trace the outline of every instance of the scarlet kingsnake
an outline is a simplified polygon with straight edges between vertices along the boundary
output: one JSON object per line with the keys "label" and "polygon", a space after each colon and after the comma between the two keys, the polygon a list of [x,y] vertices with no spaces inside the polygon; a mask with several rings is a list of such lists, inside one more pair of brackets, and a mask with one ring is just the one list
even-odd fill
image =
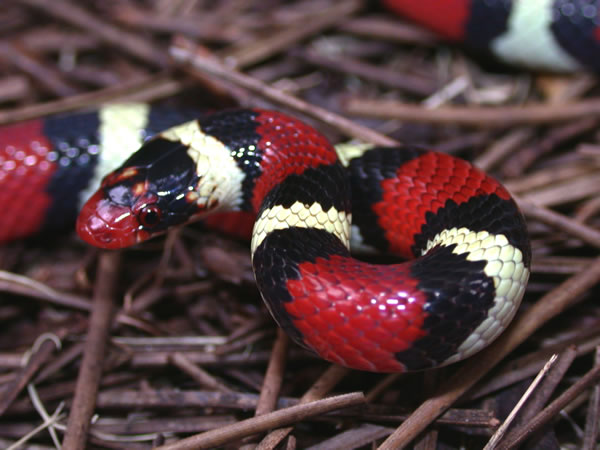
{"label": "scarlet kingsnake", "polygon": [[[410,147],[386,148],[344,148],[339,151],[346,168],[339,161],[335,150],[322,135],[296,119],[276,112],[257,110],[231,110],[181,124],[157,135],[103,180],[102,188],[83,206],[77,227],[81,238],[99,247],[117,248],[138,243],[179,224],[198,219],[211,210],[249,211],[257,214],[251,246],[257,285],[275,319],[294,339],[329,360],[358,369],[377,371],[417,370],[447,364],[475,353],[499,335],[511,320],[521,300],[529,274],[530,250],[524,220],[504,187],[464,161],[450,156]],[[0,130],[3,154],[0,175],[6,197],[2,239],[7,240],[30,233],[43,224],[52,225],[62,208],[75,209],[81,191],[106,152],[127,151],[128,128],[166,126],[181,120],[185,114],[149,109],[141,104],[104,107],[99,113],[76,114],[19,124]],[[351,258],[346,247],[351,239],[363,249],[373,249],[415,259],[398,265],[373,265]],[[120,123],[121,137],[97,139],[94,131],[114,132]],[[8,189],[22,189],[17,199],[8,199]],[[52,197],[69,181],[61,199]],[[100,125],[99,116],[112,124]],[[34,185],[23,190],[24,180]],[[8,218],[21,214],[20,222]]]}
{"label": "scarlet kingsnake", "polygon": [[[506,190],[491,178],[460,159],[417,148],[339,148],[339,156],[320,134],[293,118],[269,111],[235,110],[203,118],[160,134],[105,179],[102,189],[86,204],[77,228],[82,238],[99,246],[115,248],[142,241],[175,225],[199,218],[210,209],[231,208],[258,213],[252,241],[253,264],[259,289],[276,320],[296,341],[332,361],[358,369],[378,371],[417,370],[451,363],[477,352],[501,333],[516,311],[528,279],[531,255],[524,220]],[[0,222],[0,242],[71,223],[81,203],[94,191],[100,177],[116,167],[147,136],[194,117],[188,112],[154,110],[145,105],[109,106],[97,112],[79,113],[18,124],[0,128],[0,199],[5,210]],[[600,70],[600,0],[472,0],[424,1],[384,0],[389,7],[476,51],[489,52],[510,63],[551,70]],[[416,259],[402,265],[374,266],[350,258],[346,246],[351,240],[354,248],[381,251]]]}

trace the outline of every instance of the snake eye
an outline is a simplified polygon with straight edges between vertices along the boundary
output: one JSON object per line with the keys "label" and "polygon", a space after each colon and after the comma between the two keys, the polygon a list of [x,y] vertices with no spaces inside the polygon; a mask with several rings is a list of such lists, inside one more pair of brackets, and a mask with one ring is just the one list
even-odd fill
{"label": "snake eye", "polygon": [[144,207],[139,211],[138,216],[140,222],[143,226],[148,227],[152,227],[157,225],[160,221],[162,217],[162,212],[160,208],[156,205],[149,205]]}

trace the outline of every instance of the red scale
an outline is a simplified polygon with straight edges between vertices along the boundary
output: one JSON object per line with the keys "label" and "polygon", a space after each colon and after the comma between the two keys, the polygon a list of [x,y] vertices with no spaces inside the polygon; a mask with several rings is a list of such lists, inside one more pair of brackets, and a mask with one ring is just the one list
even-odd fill
{"label": "red scale", "polygon": [[[294,300],[284,305],[289,314],[296,318],[293,323],[303,335],[303,341],[326,358],[358,368],[383,371],[402,370],[402,366],[395,358],[395,353],[405,350],[416,340],[426,335],[422,328],[426,315],[423,309],[425,298],[416,288],[418,281],[410,278],[408,272],[410,263],[392,266],[376,266],[340,256],[332,256],[328,261],[318,258],[315,263],[299,264],[300,276],[298,280],[288,280],[287,287]],[[368,361],[362,355],[369,355]]]}

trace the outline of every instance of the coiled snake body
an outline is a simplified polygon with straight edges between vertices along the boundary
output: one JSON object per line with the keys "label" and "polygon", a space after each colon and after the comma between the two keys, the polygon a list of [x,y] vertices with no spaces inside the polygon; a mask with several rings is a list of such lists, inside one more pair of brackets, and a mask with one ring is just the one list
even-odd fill
{"label": "coiled snake body", "polygon": [[[443,154],[409,147],[387,148],[348,148],[338,153],[321,134],[294,118],[269,110],[232,110],[185,122],[156,135],[108,176],[83,207],[77,223],[78,235],[91,244],[107,248],[118,248],[141,242],[174,226],[199,219],[214,211],[248,211],[257,215],[251,246],[257,285],[276,321],[298,342],[331,361],[361,370],[382,371],[418,370],[454,362],[478,351],[500,334],[516,312],[529,276],[530,252],[524,220],[506,190],[493,179],[462,160]],[[2,156],[0,175],[6,197],[1,239],[12,239],[69,217],[79,202],[90,195],[86,182],[112,169],[105,157],[134,148],[141,135],[128,133],[130,128],[165,127],[181,121],[183,115],[151,110],[142,104],[104,107],[99,113],[84,113],[14,125],[0,131]],[[348,248],[351,240],[363,249],[375,249],[411,259],[407,262],[393,265],[373,265],[351,258]]]}
{"label": "coiled snake body", "polygon": [[[455,362],[478,351],[502,333],[516,312],[528,280],[531,255],[525,223],[512,198],[500,184],[465,161],[444,154],[413,148],[344,147],[336,151],[321,134],[299,121],[278,112],[248,109],[222,112],[193,121],[190,113],[152,108],[145,105],[111,105],[94,112],[46,118],[0,128],[0,197],[5,211],[0,219],[0,242],[71,223],[86,199],[76,226],[81,238],[103,248],[119,248],[141,242],[174,226],[200,219],[216,211],[244,211],[256,215],[251,247],[256,283],[272,315],[294,340],[331,361],[357,369],[386,372],[424,369]],[[388,7],[421,21],[450,38],[492,52],[507,61],[556,70],[600,69],[599,0],[452,0],[447,2],[386,0]],[[350,257],[350,247],[393,253],[409,261],[388,266],[368,264]],[[148,135],[160,133],[127,158]]]}

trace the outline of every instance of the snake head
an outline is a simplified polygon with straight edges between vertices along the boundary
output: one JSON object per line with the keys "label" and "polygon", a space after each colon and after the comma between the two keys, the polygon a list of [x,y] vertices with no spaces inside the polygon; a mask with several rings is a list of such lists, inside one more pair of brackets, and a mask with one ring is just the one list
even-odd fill
{"label": "snake head", "polygon": [[83,206],[77,221],[76,228],[80,237],[89,244],[106,249],[115,249],[127,247],[144,241],[154,236],[165,233],[171,227],[188,222],[201,215],[206,210],[204,203],[200,202],[196,191],[200,178],[197,173],[197,165],[188,153],[188,147],[183,143],[158,136],[145,144],[116,170],[104,178],[100,188]]}

